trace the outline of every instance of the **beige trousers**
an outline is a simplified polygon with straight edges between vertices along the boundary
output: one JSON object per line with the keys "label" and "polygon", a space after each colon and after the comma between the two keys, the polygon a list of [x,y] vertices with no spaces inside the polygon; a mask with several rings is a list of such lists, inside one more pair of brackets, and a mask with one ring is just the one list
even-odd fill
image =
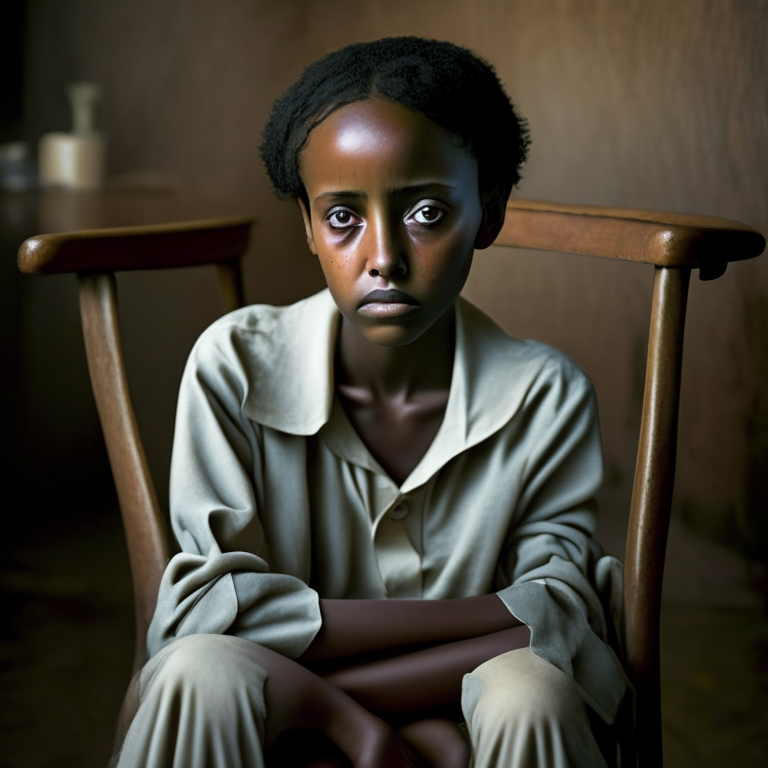
{"label": "beige trousers", "polygon": [[[126,737],[117,766],[123,768],[263,768],[262,744],[266,711],[263,691],[267,675],[252,651],[253,643],[236,637],[215,635],[194,635],[177,640],[163,649],[148,662],[141,674],[139,708]],[[591,730],[583,700],[571,678],[527,649],[512,651],[488,661],[463,678],[462,707],[473,748],[472,768],[594,768],[606,766]]]}

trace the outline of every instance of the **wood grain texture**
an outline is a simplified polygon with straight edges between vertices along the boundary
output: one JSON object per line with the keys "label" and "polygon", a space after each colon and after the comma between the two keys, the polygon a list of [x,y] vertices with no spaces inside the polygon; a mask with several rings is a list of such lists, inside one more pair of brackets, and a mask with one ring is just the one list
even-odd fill
{"label": "wood grain texture", "polygon": [[[635,708],[637,765],[649,768],[663,765],[662,748],[660,690],[659,623],[667,538],[674,486],[684,333],[690,268],[656,268],[642,417],[625,560],[625,615],[626,619],[625,660],[626,669],[635,687]],[[624,759],[628,765],[636,766],[627,753]]]}
{"label": "wood grain texture", "polygon": [[[78,274],[81,315],[90,378],[120,504],[131,566],[136,614],[136,648],[133,672],[138,671],[146,660],[146,633],[155,608],[160,581],[169,557],[168,539],[138,427],[128,385],[118,317],[116,280],[113,271],[94,272],[81,270]],[[228,312],[241,307],[244,303],[239,254],[218,263],[220,280]],[[101,240],[105,260],[110,261],[110,239],[104,235]],[[196,254],[187,252],[187,263],[174,262],[173,266],[194,266]],[[114,241],[122,246],[126,235],[115,236]],[[87,240],[74,238],[70,241],[83,247]],[[158,259],[155,268],[161,268],[168,262]]]}
{"label": "wood grain texture", "polygon": [[80,275],[79,279],[81,316],[91,382],[117,490],[126,537],[133,581],[136,618],[136,647],[133,671],[139,670],[146,660],[146,633],[155,608],[160,580],[169,556],[167,537],[154,486],[147,464],[130,396],[123,357],[118,320],[116,283],[112,272]]}
{"label": "wood grain texture", "polygon": [[158,269],[226,262],[239,257],[246,251],[253,219],[237,218],[175,223],[39,235],[26,240],[19,249],[18,263],[21,271],[30,274],[50,274],[74,272]]}
{"label": "wood grain texture", "polygon": [[616,259],[667,267],[699,267],[720,277],[727,262],[753,258],[764,251],[766,241],[762,235],[747,225],[721,218],[676,213],[515,199],[508,204],[504,226],[496,241],[497,245],[570,253]]}

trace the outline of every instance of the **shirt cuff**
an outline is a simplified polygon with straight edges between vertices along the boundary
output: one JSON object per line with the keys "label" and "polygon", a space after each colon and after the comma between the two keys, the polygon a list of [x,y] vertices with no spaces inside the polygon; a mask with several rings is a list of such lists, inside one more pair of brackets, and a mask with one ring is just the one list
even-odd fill
{"label": "shirt cuff", "polygon": [[574,679],[588,705],[607,723],[612,723],[629,684],[625,673],[618,658],[612,649],[596,635],[590,626],[583,602],[568,591],[543,580],[538,580],[513,585],[496,593],[511,613],[531,629],[530,649]]}
{"label": "shirt cuff", "polygon": [[[236,572],[231,575],[240,610],[228,633],[250,640],[293,659],[302,655],[321,628],[322,622],[318,593],[296,577],[279,574],[266,574],[246,572]],[[270,582],[268,591],[264,589],[265,576]]]}

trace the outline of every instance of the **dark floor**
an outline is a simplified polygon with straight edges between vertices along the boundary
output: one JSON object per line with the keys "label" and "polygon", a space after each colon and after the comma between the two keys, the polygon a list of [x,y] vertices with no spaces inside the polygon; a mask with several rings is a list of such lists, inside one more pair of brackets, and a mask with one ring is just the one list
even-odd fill
{"label": "dark floor", "polygon": [[[4,768],[104,768],[108,758],[115,718],[128,679],[131,662],[133,626],[128,567],[117,516],[101,520],[47,527],[45,532],[27,537],[6,556],[0,583],[2,629],[0,637],[0,718],[1,726],[0,765]],[[662,674],[666,768],[730,766],[753,768],[768,766],[768,619],[756,610],[694,607],[668,603],[664,606],[662,632]]]}
{"label": "dark floor", "polygon": [[63,526],[49,526],[44,533],[31,536],[7,556],[0,582],[3,605],[0,615],[0,715],[2,726],[0,766],[11,768],[105,767],[110,753],[114,722],[129,678],[133,649],[133,623],[129,568],[117,515],[97,522],[79,522],[72,530]]}

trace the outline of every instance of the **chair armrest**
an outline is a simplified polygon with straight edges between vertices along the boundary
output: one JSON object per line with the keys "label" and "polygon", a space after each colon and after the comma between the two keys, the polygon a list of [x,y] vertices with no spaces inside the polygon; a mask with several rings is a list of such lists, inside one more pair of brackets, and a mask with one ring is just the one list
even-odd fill
{"label": "chair armrest", "polygon": [[507,207],[505,224],[496,241],[497,245],[579,254],[652,264],[656,266],[701,268],[701,279],[713,279],[723,274],[728,262],[756,257],[765,249],[765,238],[751,227],[724,218],[587,205],[564,204],[512,198]]}
{"label": "chair armrest", "polygon": [[169,224],[88,230],[74,232],[38,235],[28,239],[21,245],[18,256],[19,269],[26,274],[42,274],[171,268],[227,262],[239,257],[245,252],[254,218],[222,218]]}

